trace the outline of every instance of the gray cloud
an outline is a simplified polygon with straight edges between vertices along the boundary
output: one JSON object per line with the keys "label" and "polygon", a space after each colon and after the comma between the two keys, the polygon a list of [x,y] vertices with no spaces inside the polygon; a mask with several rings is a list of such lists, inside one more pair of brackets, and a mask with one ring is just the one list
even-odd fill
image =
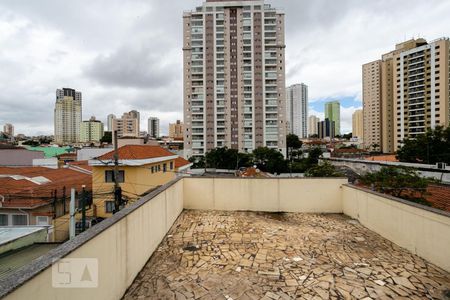
{"label": "gray cloud", "polygon": [[135,46],[125,46],[118,49],[113,54],[107,55],[100,55],[85,69],[85,74],[105,85],[140,88],[156,88],[168,85],[175,79],[181,70],[170,58],[166,58],[163,53],[156,52],[149,42]]}
{"label": "gray cloud", "polygon": [[[143,129],[149,116],[161,116],[163,129],[169,122],[182,117],[182,12],[200,6],[203,0],[164,1],[154,0],[89,0],[69,1],[47,0],[34,1],[22,0],[1,0],[0,8],[0,123],[11,122],[16,125],[16,131],[31,134],[43,132],[53,133],[53,119],[54,93],[57,88],[71,87],[83,92],[83,118],[93,115],[104,121],[108,113],[120,114],[131,109],[141,110]],[[379,58],[380,54],[391,50],[399,42],[418,35],[431,39],[450,35],[450,1],[430,0],[382,0],[372,1],[350,0],[316,0],[312,1],[274,0],[266,2],[285,10],[286,15],[286,52],[287,84],[302,82],[309,84],[311,101],[326,98],[361,97],[361,64]],[[353,103],[345,111],[343,124],[350,124],[348,118],[357,105]]]}

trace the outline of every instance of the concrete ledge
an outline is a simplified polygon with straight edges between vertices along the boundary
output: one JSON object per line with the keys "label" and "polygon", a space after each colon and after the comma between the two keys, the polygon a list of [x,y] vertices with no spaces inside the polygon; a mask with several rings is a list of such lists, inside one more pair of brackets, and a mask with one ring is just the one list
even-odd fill
{"label": "concrete ledge", "polygon": [[343,213],[357,220],[367,228],[379,234],[385,238],[449,272],[450,272],[450,256],[448,255],[450,247],[450,213],[405,200],[379,193],[366,189],[346,184],[343,187],[342,197]]}
{"label": "concrete ledge", "polygon": [[37,259],[31,263],[18,270],[13,276],[0,281],[0,298],[4,297],[49,268],[50,268],[54,261],[66,257],[92,240],[124,219],[131,214],[174,185],[183,178],[178,178],[155,190],[131,205],[125,208],[111,217],[103,221],[97,225],[77,236],[73,239],[50,251],[45,255]]}

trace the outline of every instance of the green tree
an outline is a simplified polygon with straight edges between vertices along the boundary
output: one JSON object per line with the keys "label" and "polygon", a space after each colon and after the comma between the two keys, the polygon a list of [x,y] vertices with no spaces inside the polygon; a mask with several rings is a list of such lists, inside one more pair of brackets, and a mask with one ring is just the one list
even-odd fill
{"label": "green tree", "polygon": [[193,156],[189,158],[189,162],[193,163],[192,169],[200,169],[205,167],[205,157],[203,156]]}
{"label": "green tree", "polygon": [[425,198],[426,191],[428,186],[429,180],[425,178],[420,177],[414,169],[402,167],[393,167],[383,167],[380,171],[368,174],[362,177],[361,178],[361,182],[379,192],[389,194],[393,196],[422,203],[423,204],[428,204]]}
{"label": "green tree", "polygon": [[315,177],[319,178],[326,177],[343,177],[344,175],[338,171],[335,167],[328,162],[323,162],[325,163],[319,164],[307,170],[305,176],[308,177]]}
{"label": "green tree", "polygon": [[450,127],[444,128],[440,126],[433,130],[429,129],[426,133],[418,136],[414,139],[405,139],[403,142],[403,146],[397,151],[397,157],[401,162],[422,163],[434,164],[438,162],[444,162],[450,165]]}
{"label": "green tree", "polygon": [[102,143],[106,143],[111,144],[112,142],[112,132],[110,131],[105,131],[103,136],[100,141]]}
{"label": "green tree", "polygon": [[254,161],[260,170],[272,173],[283,173],[288,171],[288,166],[286,161],[281,153],[275,149],[271,149],[266,147],[259,147],[253,151]]}

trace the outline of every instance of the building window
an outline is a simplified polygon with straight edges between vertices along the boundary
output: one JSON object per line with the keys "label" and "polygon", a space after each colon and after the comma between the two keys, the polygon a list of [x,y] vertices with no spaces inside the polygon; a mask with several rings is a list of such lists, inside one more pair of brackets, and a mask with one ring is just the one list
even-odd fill
{"label": "building window", "polygon": [[6,214],[0,214],[0,226],[8,226],[8,215]]}
{"label": "building window", "polygon": [[105,201],[105,212],[108,213],[113,213],[114,209],[114,201]]}
{"label": "building window", "polygon": [[36,225],[49,225],[49,223],[48,216],[36,216]]}
{"label": "building window", "polygon": [[[114,171],[112,170],[106,170],[105,173],[105,182],[110,183],[114,182],[115,180],[114,175]],[[124,181],[124,171],[122,170],[120,171],[118,171],[118,181],[119,183],[123,183]]]}
{"label": "building window", "polygon": [[172,162],[170,162],[170,170],[173,170],[174,168],[174,163]]}
{"label": "building window", "polygon": [[165,162],[163,165],[163,172],[165,173],[167,170],[167,165]]}
{"label": "building window", "polygon": [[12,215],[12,224],[13,226],[22,225],[28,225],[28,219],[27,215]]}

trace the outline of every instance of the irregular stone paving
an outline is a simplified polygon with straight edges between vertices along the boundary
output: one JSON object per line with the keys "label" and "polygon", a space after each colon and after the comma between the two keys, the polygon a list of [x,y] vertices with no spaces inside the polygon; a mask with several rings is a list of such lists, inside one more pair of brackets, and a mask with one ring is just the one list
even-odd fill
{"label": "irregular stone paving", "polygon": [[293,214],[279,214],[240,212],[184,211],[156,251],[125,294],[123,299],[265,299],[269,300],[288,299],[445,299],[450,295],[450,274],[399,247],[343,215]]}

